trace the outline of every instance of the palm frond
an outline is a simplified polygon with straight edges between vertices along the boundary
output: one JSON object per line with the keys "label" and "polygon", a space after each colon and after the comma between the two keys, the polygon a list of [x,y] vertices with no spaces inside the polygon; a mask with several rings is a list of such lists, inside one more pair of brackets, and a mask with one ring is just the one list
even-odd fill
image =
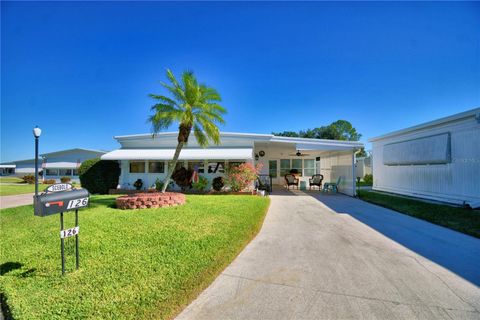
{"label": "palm frond", "polygon": [[220,133],[218,128],[215,124],[210,121],[209,121],[203,117],[198,117],[197,119],[199,123],[200,123],[209,139],[211,139],[216,145],[220,144]]}
{"label": "palm frond", "polygon": [[208,139],[202,129],[198,124],[195,124],[193,127],[194,135],[198,143],[201,147],[206,147],[208,144]]}
{"label": "palm frond", "polygon": [[175,106],[177,105],[177,102],[174,100],[166,96],[154,94],[149,94],[149,98],[150,97],[153,99],[158,100],[170,105]]}
{"label": "palm frond", "polygon": [[169,127],[174,123],[184,124],[192,128],[199,144],[204,147],[211,141],[217,144],[220,144],[220,133],[217,124],[221,124],[225,123],[222,115],[227,112],[218,102],[222,101],[220,95],[214,88],[209,87],[204,84],[199,84],[193,72],[191,71],[182,72],[181,81],[177,80],[175,76],[168,68],[166,72],[168,83],[161,82],[161,84],[167,91],[169,95],[151,94],[148,96],[158,102],[150,108],[155,113],[148,118],[148,122],[152,124],[152,131],[156,132]]}

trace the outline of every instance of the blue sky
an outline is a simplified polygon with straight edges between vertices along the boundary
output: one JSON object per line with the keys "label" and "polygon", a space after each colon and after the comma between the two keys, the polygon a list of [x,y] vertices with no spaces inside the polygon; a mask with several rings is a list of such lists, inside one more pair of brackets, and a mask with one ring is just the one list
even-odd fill
{"label": "blue sky", "polygon": [[364,143],[371,137],[480,106],[480,4],[466,2],[342,3],[264,3],[52,2],[1,2],[1,161],[33,158],[32,127],[37,124],[43,129],[41,153],[76,147],[111,150],[119,146],[111,136],[149,132],[150,128],[146,121],[152,102],[146,94],[162,92],[158,82],[165,79],[164,70],[169,67],[177,74],[186,69],[194,70],[200,80],[218,89],[228,110],[224,131],[268,133],[275,131],[306,129],[328,124],[338,119],[350,120],[362,135]]}

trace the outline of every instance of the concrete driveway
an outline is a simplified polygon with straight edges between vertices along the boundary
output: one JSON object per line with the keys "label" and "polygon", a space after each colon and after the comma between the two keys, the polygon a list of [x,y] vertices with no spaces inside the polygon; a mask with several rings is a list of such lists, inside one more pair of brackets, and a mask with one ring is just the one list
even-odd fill
{"label": "concrete driveway", "polygon": [[0,209],[10,208],[15,207],[26,205],[33,204],[33,197],[34,193],[28,193],[26,194],[13,195],[5,196],[0,196]]}
{"label": "concrete driveway", "polygon": [[261,232],[206,290],[176,318],[180,319],[458,319],[480,319],[480,240],[355,199],[340,195],[322,195],[298,191],[272,194],[272,202]]}

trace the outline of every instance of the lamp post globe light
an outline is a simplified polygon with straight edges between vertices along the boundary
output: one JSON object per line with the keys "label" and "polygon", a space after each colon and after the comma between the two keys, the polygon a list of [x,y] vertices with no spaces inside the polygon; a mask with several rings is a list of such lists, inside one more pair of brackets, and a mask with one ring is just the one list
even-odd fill
{"label": "lamp post globe light", "polygon": [[35,201],[37,200],[38,192],[38,148],[39,138],[41,134],[42,130],[37,126],[36,125],[34,129],[33,127],[33,134],[35,138],[35,159],[34,157],[35,165]]}

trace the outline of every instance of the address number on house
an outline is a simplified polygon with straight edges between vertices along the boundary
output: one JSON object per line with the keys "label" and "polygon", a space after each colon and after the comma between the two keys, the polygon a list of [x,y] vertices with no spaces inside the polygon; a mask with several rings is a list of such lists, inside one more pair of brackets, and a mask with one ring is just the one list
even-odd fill
{"label": "address number on house", "polygon": [[67,209],[72,209],[76,208],[85,207],[88,205],[89,198],[87,196],[86,198],[82,198],[71,200],[68,202]]}
{"label": "address number on house", "polygon": [[60,231],[60,238],[64,239],[65,238],[71,237],[79,234],[79,226],[76,226],[76,227],[63,230]]}

